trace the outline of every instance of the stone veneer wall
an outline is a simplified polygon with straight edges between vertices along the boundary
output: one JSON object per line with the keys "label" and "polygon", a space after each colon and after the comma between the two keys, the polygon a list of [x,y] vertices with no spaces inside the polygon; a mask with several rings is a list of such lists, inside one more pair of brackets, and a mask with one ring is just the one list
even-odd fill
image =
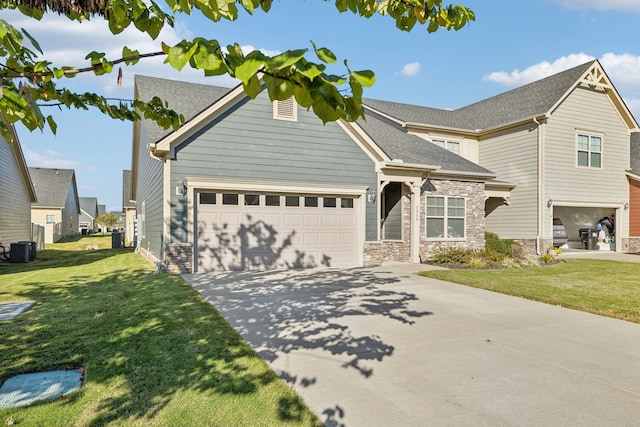
{"label": "stone veneer wall", "polygon": [[[476,182],[430,179],[423,187],[420,204],[420,258],[422,262],[431,258],[434,254],[443,250],[453,248],[479,250],[484,249],[485,213],[485,184],[481,182]],[[426,199],[427,195],[438,195],[466,197],[466,238],[453,240],[426,240]]]}
{"label": "stone veneer wall", "polygon": [[[536,239],[511,239],[514,241],[520,243],[526,255],[537,255],[536,248]],[[553,239],[540,239],[540,253],[539,255],[543,255],[547,253],[548,249],[553,248]]]}
{"label": "stone veneer wall", "polygon": [[168,244],[167,247],[165,259],[166,264],[165,269],[167,272],[180,274],[185,273],[193,273],[193,246],[189,243],[176,243],[172,244]]}
{"label": "stone veneer wall", "polygon": [[364,243],[364,266],[370,266],[379,265],[384,261],[410,262],[410,256],[411,215],[411,194],[409,188],[403,184],[401,201],[402,211],[402,241],[384,240]]}
{"label": "stone veneer wall", "polygon": [[628,238],[622,238],[621,245],[622,243],[622,252],[627,253],[635,253],[640,252],[640,237],[630,237]]}

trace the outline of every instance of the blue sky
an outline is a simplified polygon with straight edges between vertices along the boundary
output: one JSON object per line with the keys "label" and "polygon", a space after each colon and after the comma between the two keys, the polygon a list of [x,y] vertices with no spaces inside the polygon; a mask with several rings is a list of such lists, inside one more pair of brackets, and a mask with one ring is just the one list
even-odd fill
{"label": "blue sky", "polygon": [[[253,16],[243,15],[235,22],[213,23],[197,15],[179,18],[174,29],[167,28],[155,42],[133,30],[112,37],[100,19],[78,25],[54,14],[39,22],[8,11],[0,12],[0,18],[25,29],[39,41],[48,59],[59,65],[84,66],[83,56],[93,50],[107,53],[107,58],[118,59],[123,45],[145,52],[157,51],[160,41],[172,44],[184,38],[201,37],[218,39],[222,45],[237,42],[246,49],[257,48],[273,54],[289,49],[310,47],[310,40],[333,51],[340,60],[329,72],[343,73],[342,59],[348,59],[351,70],[372,69],[376,74],[376,86],[365,91],[366,97],[447,109],[455,109],[594,59],[599,59],[634,116],[640,118],[640,0],[461,0],[457,2],[473,8],[477,20],[458,32],[441,30],[431,35],[419,26],[409,33],[398,31],[391,19],[379,16],[367,20],[351,14],[339,14],[332,1],[312,0],[275,0],[268,15],[258,11]],[[58,123],[57,136],[48,131],[31,133],[21,126],[17,128],[28,166],[75,168],[80,196],[95,197],[110,210],[121,210],[121,178],[123,169],[131,169],[131,123],[111,120],[95,112],[56,110],[51,111]],[[104,77],[83,76],[67,81],[72,89],[95,91],[109,97],[132,99],[134,73],[232,87],[236,82],[229,78],[203,78],[199,73],[186,69],[179,73],[154,59],[123,69],[124,80],[122,89],[116,88],[116,74]]]}

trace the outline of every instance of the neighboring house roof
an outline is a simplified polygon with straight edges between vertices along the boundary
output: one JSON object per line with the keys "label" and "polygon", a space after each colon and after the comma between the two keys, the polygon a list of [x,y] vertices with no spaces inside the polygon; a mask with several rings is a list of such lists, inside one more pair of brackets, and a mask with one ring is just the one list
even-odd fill
{"label": "neighboring house roof", "polygon": [[33,181],[38,201],[32,204],[33,207],[51,207],[64,208],[68,194],[69,189],[73,188],[76,193],[74,195],[78,207],[80,206],[77,194],[77,188],[75,184],[75,172],[71,169],[55,169],[30,167],[29,172]]}
{"label": "neighboring house roof", "polygon": [[93,197],[79,197],[80,209],[88,216],[94,219],[98,216],[97,211],[97,198]]}
{"label": "neighboring house roof", "polygon": [[393,160],[400,160],[407,163],[438,165],[440,171],[481,174],[495,176],[492,172],[460,156],[417,136],[409,134],[403,129],[384,122],[372,116],[368,116],[366,120],[357,122],[385,153]]}
{"label": "neighboring house roof", "polygon": [[492,129],[550,114],[554,109],[582,80],[590,71],[595,70],[598,79],[590,82],[596,85],[612,86],[606,89],[613,98],[630,128],[637,128],[638,125],[604,73],[598,61],[592,61],[498,95],[455,110],[437,109],[370,99],[362,101],[369,108],[389,116],[402,124],[417,124],[476,132]]}
{"label": "neighboring house roof", "polygon": [[122,189],[122,207],[123,211],[129,209],[136,209],[136,203],[132,199],[132,170],[123,170]]}
{"label": "neighboring house roof", "polygon": [[106,205],[102,204],[101,205],[97,205],[98,215],[99,216],[103,215],[107,213],[106,210]]}

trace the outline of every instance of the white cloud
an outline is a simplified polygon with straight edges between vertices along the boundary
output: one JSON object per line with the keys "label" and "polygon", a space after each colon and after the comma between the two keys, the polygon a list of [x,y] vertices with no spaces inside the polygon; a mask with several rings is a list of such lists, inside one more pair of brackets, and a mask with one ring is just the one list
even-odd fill
{"label": "white cloud", "polygon": [[399,74],[401,75],[408,76],[414,76],[420,73],[421,71],[421,66],[419,62],[413,62],[405,65],[402,70]]}
{"label": "white cloud", "polygon": [[521,71],[517,69],[510,72],[500,71],[491,73],[483,77],[483,81],[497,82],[509,87],[514,87],[523,85],[543,78],[595,59],[594,57],[583,53],[578,53],[559,58],[552,63],[545,61],[529,67]]}
{"label": "white cloud", "polygon": [[636,12],[640,12],[640,2],[637,0],[553,0],[554,2],[562,5],[569,9],[584,9],[607,10],[627,11]]}
{"label": "white cloud", "polygon": [[39,153],[23,146],[23,149],[26,162],[29,167],[53,168],[92,171],[96,170],[95,166],[91,165],[75,160],[70,159],[63,153],[53,150],[45,150],[41,153]]}

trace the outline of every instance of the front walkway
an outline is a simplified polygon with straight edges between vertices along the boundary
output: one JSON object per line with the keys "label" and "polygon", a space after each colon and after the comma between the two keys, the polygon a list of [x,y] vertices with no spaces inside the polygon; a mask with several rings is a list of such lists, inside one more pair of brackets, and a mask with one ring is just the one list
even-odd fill
{"label": "front walkway", "polygon": [[418,276],[412,273],[427,266],[392,264],[374,268],[312,270],[279,272],[204,274],[188,277],[199,292],[214,305],[284,380],[288,382],[328,426],[571,426],[636,425],[640,419],[640,325]]}

